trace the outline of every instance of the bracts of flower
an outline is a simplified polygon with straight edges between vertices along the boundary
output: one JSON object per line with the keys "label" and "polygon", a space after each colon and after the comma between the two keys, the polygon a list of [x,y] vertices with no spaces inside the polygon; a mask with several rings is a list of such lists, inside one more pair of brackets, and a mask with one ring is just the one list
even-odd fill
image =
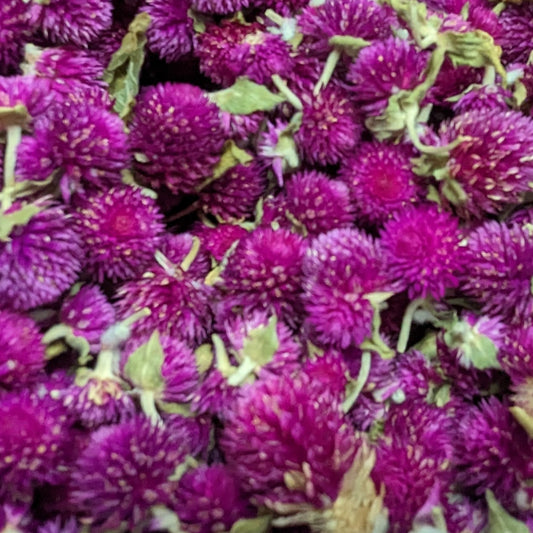
{"label": "bracts of flower", "polygon": [[0,10],[0,533],[528,533],[533,528],[533,9],[528,1],[456,0],[2,0]]}

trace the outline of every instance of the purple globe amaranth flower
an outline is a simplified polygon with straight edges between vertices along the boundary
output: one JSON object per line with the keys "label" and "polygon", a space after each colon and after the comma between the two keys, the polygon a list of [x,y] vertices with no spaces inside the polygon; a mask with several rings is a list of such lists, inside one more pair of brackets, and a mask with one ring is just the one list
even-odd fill
{"label": "purple globe amaranth flower", "polygon": [[487,221],[468,235],[464,252],[465,261],[468,266],[468,274],[464,274],[461,279],[461,291],[482,306],[482,311],[490,315],[496,315],[508,320],[522,321],[531,314],[533,301],[531,294],[531,279],[533,275],[533,267],[530,260],[533,249],[530,231],[520,224],[513,224],[509,227],[494,221]]}
{"label": "purple globe amaranth flower", "polygon": [[[204,249],[201,245],[199,249],[195,251],[195,243],[194,236],[190,233],[166,234],[159,248],[166,260],[175,265],[181,265],[183,261],[189,257],[191,261],[187,261],[186,272],[191,279],[204,279],[211,269],[212,265],[208,251]],[[160,261],[158,266],[154,266],[155,271],[163,272],[172,265],[161,264]],[[188,255],[193,252],[193,256]]]}
{"label": "purple globe amaranth flower", "polygon": [[356,219],[362,223],[374,226],[380,226],[397,213],[422,199],[424,190],[419,179],[412,170],[410,159],[415,155],[413,150],[410,146],[401,144],[395,145],[380,143],[375,141],[362,143],[358,148],[355,154],[342,162],[339,178],[348,185],[354,205]]}
{"label": "purple globe amaranth flower", "polygon": [[483,74],[483,69],[466,66],[454,66],[451,60],[447,57],[441,67],[434,84],[429,90],[426,96],[427,101],[437,105],[441,105],[448,98],[456,96],[466,90],[472,83],[479,84],[482,82]]}
{"label": "purple globe amaranth flower", "polygon": [[533,328],[527,323],[508,328],[503,345],[498,353],[498,357],[504,371],[512,377],[516,382],[533,374]]}
{"label": "purple globe amaranth flower", "polygon": [[352,226],[354,221],[353,208],[347,186],[343,183],[329,178],[326,174],[313,170],[296,172],[286,183],[282,193],[273,200],[272,205],[275,212],[275,221],[286,227],[296,226],[297,230],[300,226],[309,235],[316,236],[334,229]]}
{"label": "purple globe amaranth flower", "polygon": [[186,443],[191,456],[198,458],[207,459],[211,451],[212,445],[212,426],[213,422],[210,416],[197,416],[193,417],[176,414],[161,413],[166,428],[174,435],[181,435],[182,442]]}
{"label": "purple globe amaranth flower", "polygon": [[210,466],[201,465],[194,469],[187,471],[180,479],[178,489],[176,510],[182,527],[187,531],[198,533],[211,533],[222,528],[228,532],[234,523],[241,518],[249,517],[251,510],[241,492],[238,482],[232,475],[228,467],[221,464],[214,464]]}
{"label": "purple globe amaranth flower", "polygon": [[207,178],[211,175],[214,165],[218,161],[224,141],[223,132],[218,108],[208,100],[206,94],[199,88],[188,84],[166,83],[145,89],[139,96],[130,127],[131,131],[129,139],[130,147],[135,156],[135,168],[142,179],[156,189],[164,185],[173,193],[192,193]]}
{"label": "purple globe amaranth flower", "polygon": [[[24,311],[53,302],[74,283],[82,267],[83,253],[82,243],[79,234],[75,231],[72,221],[62,206],[50,206],[32,216],[25,225],[14,225],[6,241],[0,243],[0,308]],[[14,204],[6,214],[30,207]]]}
{"label": "purple globe amaranth flower", "polygon": [[39,378],[45,366],[45,352],[41,334],[37,325],[31,318],[24,315],[3,310],[0,314],[0,345],[3,349],[0,353],[0,388],[10,389],[23,387]]}
{"label": "purple globe amaranth flower", "polygon": [[32,76],[14,76],[10,77],[0,77],[0,106],[5,107],[13,107],[21,104],[25,106],[31,118],[34,119],[38,118],[49,108],[53,101],[53,94],[50,93],[50,82],[47,80],[36,78]]}
{"label": "purple globe amaranth flower", "polygon": [[481,496],[487,489],[491,489],[500,503],[510,510],[516,509],[515,499],[520,488],[521,478],[526,472],[529,447],[527,434],[509,412],[508,407],[494,396],[476,405],[469,405],[455,425],[453,465],[455,473],[455,479],[462,491],[469,491],[475,495]]}
{"label": "purple globe amaranth flower", "polygon": [[237,115],[222,111],[221,114],[221,118],[225,136],[232,139],[240,146],[246,146],[249,142],[251,137],[259,131],[262,123],[265,119],[265,113],[260,111],[255,112],[248,115]]}
{"label": "purple globe amaranth flower", "polygon": [[130,159],[127,148],[127,140],[122,120],[116,115],[100,107],[73,101],[63,100],[52,106],[36,125],[33,137],[26,137],[19,146],[17,161],[17,175],[18,179],[43,180],[49,178],[56,169],[62,169],[61,191],[67,202],[73,192],[88,189],[101,189],[121,184],[122,172],[128,165]]}
{"label": "purple globe amaranth flower", "polygon": [[409,530],[414,517],[429,495],[435,483],[447,484],[450,479],[449,465],[453,448],[450,434],[451,418],[446,410],[428,405],[423,401],[410,401],[394,407],[385,425],[384,435],[377,449],[377,460],[371,476],[378,487],[382,483],[385,487],[385,506],[389,509],[390,533],[402,533]]}
{"label": "purple globe amaranth flower", "polygon": [[62,458],[63,448],[69,438],[66,413],[58,403],[47,398],[39,398],[25,390],[16,394],[12,393],[0,395],[0,420],[2,420],[2,431],[0,435],[0,476],[2,480],[0,495],[16,500],[32,502],[34,487],[45,482],[52,483],[57,482],[60,476],[57,468]]}
{"label": "purple globe amaranth flower", "polygon": [[187,0],[148,0],[141,10],[150,16],[150,25],[147,31],[148,46],[150,50],[169,62],[177,61],[181,57],[189,53],[192,49],[193,23],[191,18],[187,14],[190,4]]}
{"label": "purple globe amaranth flower", "polygon": [[226,253],[234,243],[248,234],[248,231],[240,226],[229,224],[221,224],[215,227],[210,227],[202,224],[194,227],[192,231],[200,240],[202,244],[202,248],[208,251],[216,261],[222,261]]}
{"label": "purple globe amaranth flower", "polygon": [[499,17],[499,21],[502,28],[502,34],[498,41],[502,48],[502,58],[505,63],[519,62],[523,63],[527,63],[533,44],[533,6],[527,2],[521,5],[507,5]]}
{"label": "purple globe amaranth flower", "polygon": [[67,296],[62,304],[59,314],[59,318],[62,324],[69,326],[75,336],[84,338],[88,341],[92,353],[99,353],[101,345],[101,337],[108,328],[115,323],[115,309],[97,285],[84,285],[76,292]]}
{"label": "purple globe amaranth flower", "polygon": [[335,500],[344,474],[350,466],[356,450],[356,437],[343,415],[339,404],[333,396],[324,391],[320,394],[313,388],[311,379],[303,373],[293,379],[285,375],[255,382],[237,402],[225,426],[220,442],[228,465],[239,481],[243,490],[250,495],[250,501],[256,505],[264,505],[271,509],[282,509],[285,504],[308,503],[318,508],[327,507]]}
{"label": "purple globe amaranth flower", "polygon": [[228,263],[222,274],[222,281],[219,286],[223,295],[222,305],[224,309],[239,306],[247,310],[260,309],[272,311],[282,320],[286,321],[291,326],[298,321],[298,312],[301,306],[300,298],[301,290],[302,264],[305,251],[305,241],[299,236],[284,229],[275,230],[268,228],[258,228],[240,240],[233,254],[229,258]]}
{"label": "purple globe amaranth flower", "polygon": [[24,45],[30,38],[32,31],[29,19],[28,5],[18,0],[8,0],[4,2],[0,11],[0,75],[7,75],[12,74],[18,70],[19,64],[22,59]]}
{"label": "purple globe amaranth flower", "polygon": [[491,84],[493,85],[484,85],[478,88],[474,88],[461,97],[452,107],[453,111],[458,114],[486,110],[493,110],[508,111],[512,96],[510,91],[503,88],[499,85]]}
{"label": "purple globe amaranth flower", "polygon": [[86,259],[85,266],[87,273],[99,282],[109,279],[115,282],[130,279],[141,274],[152,263],[155,251],[161,243],[164,227],[161,214],[154,199],[146,194],[138,187],[116,187],[76,199],[75,204],[76,208],[74,219],[86,247]]}
{"label": "purple globe amaranth flower", "polygon": [[89,443],[76,462],[76,467],[72,473],[71,490],[71,502],[86,516],[85,520],[98,531],[106,531],[119,527],[132,528],[148,518],[150,508],[155,505],[163,505],[171,508],[175,508],[177,482],[171,479],[177,467],[184,458],[186,452],[182,441],[163,427],[152,425],[149,419],[138,417],[130,421],[99,429],[92,434]]}
{"label": "purple globe amaranth flower", "polygon": [[98,38],[99,34],[111,26],[113,5],[111,0],[51,0],[45,3],[32,3],[29,11],[31,22],[38,27],[46,39],[54,43],[71,44],[81,47],[86,47],[90,43]]}
{"label": "purple globe amaranth flower", "polygon": [[250,0],[193,0],[191,3],[193,8],[198,11],[206,13],[225,14],[229,14],[234,13],[244,8],[247,8],[250,4]]}
{"label": "purple globe amaranth flower", "polygon": [[319,94],[314,97],[311,86],[299,93],[303,106],[303,113],[301,125],[294,137],[304,160],[311,164],[318,164],[322,165],[337,164],[351,154],[358,143],[362,132],[362,126],[351,99],[345,90],[332,84],[321,90]]}
{"label": "purple globe amaranth flower", "polygon": [[46,522],[40,525],[37,530],[37,533],[80,533],[80,527],[75,517],[63,518],[59,516],[54,519],[47,520]]}
{"label": "purple globe amaranth flower", "polygon": [[448,493],[446,498],[442,502],[445,514],[447,528],[449,533],[481,533],[486,530],[488,515],[485,503],[481,500],[472,499],[462,494],[452,493]]}
{"label": "purple globe amaranth flower", "polygon": [[306,360],[302,366],[302,372],[306,374],[311,380],[312,386],[316,388],[316,392],[320,394],[325,391],[330,395],[334,396],[338,402],[342,402],[345,398],[346,388],[350,374],[349,368],[340,352],[331,349],[325,351],[322,355],[311,357]]}
{"label": "purple globe amaranth flower", "polygon": [[465,198],[456,206],[462,216],[480,218],[486,213],[496,213],[507,203],[519,203],[523,194],[530,188],[529,184],[533,175],[533,120],[516,111],[503,111],[494,109],[466,113],[442,124],[439,130],[439,135],[443,144],[449,144],[461,136],[464,140],[451,149],[446,168],[449,174],[463,189]]}
{"label": "purple globe amaranth flower", "polygon": [[396,214],[390,221],[386,222],[381,233],[381,242],[388,267],[389,276],[408,291],[409,298],[417,298],[429,296],[439,299],[443,297],[446,289],[458,287],[459,282],[458,275],[462,270],[463,262],[461,249],[459,245],[462,237],[456,218],[432,205],[425,205],[414,208],[410,208]]}
{"label": "purple globe amaranth flower", "polygon": [[376,242],[369,236],[357,229],[346,228],[333,230],[316,238],[309,249],[304,262],[304,302],[306,314],[305,324],[310,331],[311,337],[322,345],[343,348],[359,345],[371,332],[374,309],[368,297],[373,293],[386,291],[392,288],[387,279],[381,250]]}
{"label": "purple globe amaranth flower", "polygon": [[380,115],[387,107],[389,98],[400,90],[408,91],[413,89],[423,81],[427,60],[427,55],[419,51],[407,41],[396,37],[391,37],[382,41],[376,41],[369,46],[362,49],[347,73],[347,79],[353,86],[353,98],[361,107],[365,114],[371,116]]}
{"label": "purple globe amaranth flower", "polygon": [[266,187],[266,181],[260,172],[259,166],[253,163],[248,165],[238,165],[227,170],[223,175],[201,190],[199,199],[201,208],[205,213],[209,213],[226,222],[230,222],[247,218],[253,214],[256,205]]}
{"label": "purple globe amaranth flower", "polygon": [[299,29],[309,42],[310,53],[317,54],[324,59],[331,49],[329,41],[332,37],[344,35],[368,40],[385,38],[391,35],[391,28],[395,20],[385,8],[372,0],[349,0],[345,2],[338,2],[334,0],[326,0],[322,5],[314,7],[306,7],[297,19]]}

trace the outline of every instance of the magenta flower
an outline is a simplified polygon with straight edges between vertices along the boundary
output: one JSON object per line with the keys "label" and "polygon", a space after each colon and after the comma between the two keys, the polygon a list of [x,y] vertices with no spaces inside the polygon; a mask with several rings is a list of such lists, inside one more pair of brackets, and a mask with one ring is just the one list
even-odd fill
{"label": "magenta flower", "polygon": [[237,115],[222,111],[221,114],[221,118],[225,136],[234,140],[241,146],[247,145],[251,137],[257,133],[260,129],[261,124],[265,120],[265,116],[264,112],[255,112],[248,115]]}
{"label": "magenta flower", "polygon": [[23,55],[24,44],[30,39],[32,29],[29,20],[28,5],[18,0],[7,0],[3,5],[0,11],[0,75],[7,75],[12,74],[17,71]]}
{"label": "magenta flower", "polygon": [[121,187],[98,192],[92,195],[83,197],[76,201],[75,221],[87,249],[85,266],[88,272],[96,281],[101,282],[106,278],[113,281],[126,280],[142,274],[153,261],[154,254],[160,243],[164,228],[161,214],[154,199],[144,194],[140,188],[132,187]]}
{"label": "magenta flower", "polygon": [[516,382],[533,375],[533,328],[526,323],[518,326],[509,328],[502,346],[498,355],[500,361],[505,372],[509,374]]}
{"label": "magenta flower", "polygon": [[502,28],[502,34],[498,41],[502,48],[503,53],[502,58],[505,63],[512,63],[514,62],[527,63],[531,49],[531,43],[533,40],[533,6],[528,3],[521,5],[508,5],[498,18]]}
{"label": "magenta flower", "polygon": [[216,261],[221,261],[226,253],[234,243],[248,234],[248,231],[238,225],[224,224],[213,227],[198,224],[193,228],[193,232],[200,240],[202,244],[202,248],[208,251]]}
{"label": "magenta flower", "polygon": [[251,0],[194,0],[191,2],[193,8],[201,12],[221,14],[231,14],[249,6]]}
{"label": "magenta flower", "polygon": [[315,357],[311,357],[306,360],[302,367],[302,372],[309,376],[312,386],[316,388],[316,392],[319,394],[327,391],[326,394],[331,395],[340,403],[344,400],[346,392],[346,387],[350,374],[349,369],[341,353],[335,350],[328,350],[323,354]]}
{"label": "magenta flower", "polygon": [[446,58],[441,68],[434,84],[428,92],[427,96],[427,100],[434,104],[441,105],[447,98],[456,96],[466,90],[473,83],[478,84],[482,83],[483,69],[477,69],[467,66],[459,66],[455,67],[450,59]]}
{"label": "magenta flower", "polygon": [[38,118],[49,108],[53,101],[53,94],[50,93],[50,82],[47,80],[43,80],[30,76],[14,76],[10,77],[0,77],[0,105],[3,107],[13,107],[21,104],[25,106],[30,116],[34,119]]}
{"label": "magenta flower", "polygon": [[[160,262],[158,267],[155,263],[152,270],[163,273],[169,268],[172,270],[172,265],[176,266],[180,265],[187,257],[191,251],[194,245],[193,235],[188,233],[173,234],[167,233],[164,237],[159,249],[170,264],[162,264]],[[193,254],[195,255],[187,266],[187,276],[191,279],[204,279],[211,269],[212,264],[207,250],[200,246],[199,250]]]}
{"label": "magenta flower", "polygon": [[512,96],[510,91],[501,87],[500,85],[484,85],[479,88],[472,89],[467,93],[458,101],[454,104],[453,109],[457,114],[460,114],[472,111],[493,110],[508,111]]}

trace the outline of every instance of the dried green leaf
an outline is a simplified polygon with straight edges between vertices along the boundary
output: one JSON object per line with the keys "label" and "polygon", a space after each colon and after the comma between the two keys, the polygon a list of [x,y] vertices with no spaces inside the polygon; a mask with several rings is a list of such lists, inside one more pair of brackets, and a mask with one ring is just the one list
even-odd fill
{"label": "dried green leaf", "polygon": [[461,184],[457,180],[451,179],[446,179],[441,189],[442,194],[452,205],[459,206],[464,204],[468,200],[468,196],[465,191]]}
{"label": "dried green leaf", "polygon": [[208,343],[203,344],[196,349],[194,353],[195,355],[197,368],[199,373],[203,374],[209,370],[213,363],[214,359],[214,355],[212,345]]}
{"label": "dried green leaf", "polygon": [[26,204],[14,212],[1,214],[0,219],[0,241],[6,242],[10,241],[9,236],[14,228],[14,227],[26,225],[30,221],[32,217],[40,212],[44,209],[43,205],[39,206],[35,204]]}
{"label": "dried green leaf", "polygon": [[193,23],[193,28],[195,33],[205,33],[206,27],[207,17],[201,13],[198,12],[191,8],[187,12],[188,17],[192,19]]}
{"label": "dried green leaf", "polygon": [[270,529],[270,525],[272,518],[270,515],[266,515],[258,517],[247,519],[241,519],[234,523],[229,533],[267,533]]}
{"label": "dried green leaf", "polygon": [[511,516],[499,503],[491,490],[487,490],[485,495],[488,506],[488,528],[487,533],[529,533],[529,528],[522,522]]}
{"label": "dried green leaf", "polygon": [[277,318],[274,314],[268,321],[267,325],[262,325],[250,331],[244,341],[242,351],[242,356],[249,359],[259,366],[263,366],[271,361],[279,346],[279,341],[277,333]]}
{"label": "dried green leaf", "polygon": [[164,383],[161,371],[165,356],[160,341],[159,331],[154,331],[147,342],[141,346],[130,355],[124,369],[124,375],[134,384],[138,387],[147,391],[158,391],[163,387]]}
{"label": "dried green leaf", "polygon": [[196,415],[191,411],[189,404],[178,403],[166,402],[159,400],[157,402],[157,406],[160,410],[170,414],[178,414],[182,416],[187,418],[191,418]]}
{"label": "dried green leaf", "polygon": [[361,49],[365,48],[371,44],[370,42],[364,39],[347,35],[337,35],[329,38],[329,45],[332,47],[336,47],[342,49],[343,52],[351,57],[357,57]]}
{"label": "dried green leaf", "polygon": [[215,166],[213,170],[213,178],[216,179],[223,175],[228,170],[238,165],[245,165],[253,161],[253,156],[248,152],[238,147],[233,140],[227,140],[224,145],[222,154],[220,159]]}
{"label": "dried green leaf", "polygon": [[176,513],[161,505],[155,505],[150,510],[152,517],[152,523],[158,530],[165,531],[168,533],[188,533],[182,529],[178,516]]}

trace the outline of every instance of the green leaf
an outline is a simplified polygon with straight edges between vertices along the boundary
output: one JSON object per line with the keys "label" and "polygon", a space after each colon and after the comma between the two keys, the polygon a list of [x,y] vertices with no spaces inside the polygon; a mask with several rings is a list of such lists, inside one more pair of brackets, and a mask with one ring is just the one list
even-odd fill
{"label": "green leaf", "polygon": [[182,528],[177,514],[176,513],[161,505],[155,505],[150,510],[152,517],[152,523],[156,526],[157,530],[165,531],[168,533],[187,533]]}
{"label": "green leaf", "polygon": [[270,515],[267,515],[249,519],[241,519],[234,523],[229,533],[267,533],[270,529],[270,525],[272,518]]}
{"label": "green leaf", "polygon": [[6,129],[11,126],[23,126],[27,124],[31,118],[27,109],[25,105],[21,104],[18,104],[12,107],[0,107],[0,129],[2,130]]}
{"label": "green leaf", "polygon": [[[246,151],[238,147],[233,140],[227,140],[224,145],[222,154],[220,159],[215,166],[213,170],[213,178],[216,179],[222,176],[228,170],[238,165],[245,165],[253,161],[253,156]],[[209,180],[210,183],[213,180]]]}
{"label": "green leaf", "polygon": [[529,533],[529,528],[522,522],[511,516],[499,503],[491,490],[487,490],[485,495],[488,506],[488,528],[487,533]]}
{"label": "green leaf", "polygon": [[513,416],[522,427],[528,434],[530,438],[533,438],[533,417],[522,408],[518,406],[513,406],[509,408],[509,410]]}
{"label": "green leaf", "polygon": [[195,355],[197,368],[199,373],[203,374],[209,370],[213,363],[214,359],[214,355],[212,345],[208,343],[203,344],[196,349],[194,353]]}
{"label": "green leaf", "polygon": [[364,39],[347,35],[337,35],[329,38],[329,45],[332,47],[336,47],[342,49],[342,51],[351,57],[355,57],[359,54],[360,50],[370,45],[371,43]]}
{"label": "green leaf", "polygon": [[150,16],[144,12],[138,14],[131,23],[119,49],[114,53],[108,66],[104,73],[104,80],[109,86],[109,92],[114,101],[114,110],[123,119],[128,117],[135,104],[135,99],[139,91],[139,81],[141,69],[145,58],[146,33],[150,23]]}
{"label": "green leaf", "polygon": [[27,224],[33,216],[44,210],[44,206],[39,206],[35,204],[26,204],[14,212],[1,214],[0,219],[0,241],[6,242],[10,241],[9,236],[14,228],[17,226],[22,226]]}
{"label": "green leaf", "polygon": [[124,375],[134,384],[143,390],[154,391],[159,391],[163,387],[164,382],[161,371],[165,356],[160,340],[159,331],[154,331],[149,340],[130,355],[124,369]]}
{"label": "green leaf", "polygon": [[206,22],[209,20],[206,16],[196,11],[191,8],[187,12],[188,17],[193,20],[193,28],[195,33],[204,33],[206,29]]}
{"label": "green leaf", "polygon": [[268,321],[267,325],[262,325],[250,331],[244,341],[241,353],[246,358],[248,358],[258,365],[263,366],[271,361],[279,346],[279,341],[277,333],[277,318],[274,314]]}
{"label": "green leaf", "polygon": [[246,77],[239,77],[233,86],[210,94],[210,99],[222,110],[232,114],[243,115],[248,115],[258,111],[271,111],[278,105],[286,100],[285,97],[271,92],[264,86],[253,82]]}

